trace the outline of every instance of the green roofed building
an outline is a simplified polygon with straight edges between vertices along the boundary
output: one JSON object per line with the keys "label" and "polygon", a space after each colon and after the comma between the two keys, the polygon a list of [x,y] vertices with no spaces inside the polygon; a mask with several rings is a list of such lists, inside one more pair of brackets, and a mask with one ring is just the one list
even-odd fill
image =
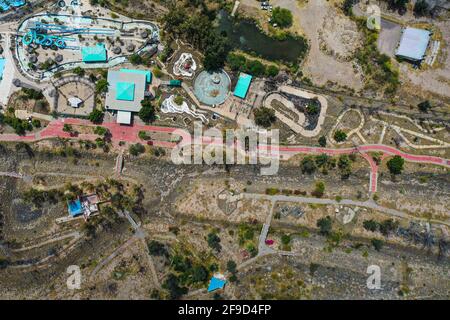
{"label": "green roofed building", "polygon": [[180,80],[174,79],[169,81],[169,86],[176,87],[181,87],[182,83],[182,81]]}
{"label": "green roofed building", "polygon": [[107,52],[105,47],[104,44],[99,43],[99,44],[89,47],[81,47],[82,61],[86,63],[106,62],[107,60]]}
{"label": "green roofed building", "polygon": [[135,85],[134,83],[126,82],[118,82],[117,85],[116,90],[116,100],[132,101],[134,100],[135,92]]}
{"label": "green roofed building", "polygon": [[240,73],[239,78],[234,91],[234,95],[242,99],[245,99],[251,83],[252,77],[251,75],[244,73]]}
{"label": "green roofed building", "polygon": [[127,69],[121,69],[120,72],[131,73],[139,74],[143,74],[146,76],[146,80],[147,84],[151,84],[152,80],[152,75],[151,71],[147,70],[143,70]]}

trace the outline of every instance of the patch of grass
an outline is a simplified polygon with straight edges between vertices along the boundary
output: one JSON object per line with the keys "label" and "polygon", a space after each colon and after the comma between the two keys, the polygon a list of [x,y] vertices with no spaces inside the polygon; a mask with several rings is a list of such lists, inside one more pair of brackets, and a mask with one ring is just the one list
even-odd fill
{"label": "patch of grass", "polygon": [[268,195],[276,195],[280,193],[280,190],[276,188],[267,188],[265,192]]}

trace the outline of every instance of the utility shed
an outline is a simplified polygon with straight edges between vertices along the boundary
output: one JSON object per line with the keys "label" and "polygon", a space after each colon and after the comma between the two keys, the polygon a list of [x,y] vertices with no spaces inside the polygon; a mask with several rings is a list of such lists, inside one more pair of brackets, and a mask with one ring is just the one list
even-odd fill
{"label": "utility shed", "polygon": [[407,27],[403,31],[399,45],[396,52],[396,56],[405,59],[415,62],[419,62],[423,60],[425,55],[426,50],[431,37],[431,32],[427,30],[420,29]]}
{"label": "utility shed", "polygon": [[126,125],[130,125],[131,123],[131,112],[123,111],[118,111],[117,116],[117,123]]}

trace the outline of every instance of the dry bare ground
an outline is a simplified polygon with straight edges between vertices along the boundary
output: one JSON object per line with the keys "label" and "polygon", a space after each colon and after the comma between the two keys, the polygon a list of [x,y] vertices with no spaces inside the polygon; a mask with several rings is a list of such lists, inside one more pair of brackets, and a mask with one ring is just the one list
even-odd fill
{"label": "dry bare ground", "polygon": [[313,82],[319,85],[323,85],[329,82],[335,82],[341,85],[345,85],[356,90],[361,89],[363,85],[361,73],[356,69],[351,61],[347,61],[358,45],[360,41],[360,35],[358,34],[356,24],[345,17],[340,13],[336,7],[325,0],[310,1],[300,10],[299,15],[294,17],[299,20],[303,31],[309,40],[311,48],[303,68],[305,75],[309,76]]}
{"label": "dry bare ground", "polygon": [[449,52],[450,42],[450,21],[436,21],[435,25],[442,33],[441,49],[438,55],[437,63],[439,63],[436,68],[425,70],[414,70],[406,64],[402,64],[401,67],[402,80],[410,83],[416,89],[427,91],[446,97],[450,97],[450,56]]}

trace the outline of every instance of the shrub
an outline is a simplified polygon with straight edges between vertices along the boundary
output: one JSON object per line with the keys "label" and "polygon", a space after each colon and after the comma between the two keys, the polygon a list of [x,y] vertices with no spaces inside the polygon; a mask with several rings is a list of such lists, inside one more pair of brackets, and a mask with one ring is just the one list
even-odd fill
{"label": "shrub", "polygon": [[371,219],[372,220],[366,220],[363,222],[363,226],[366,230],[374,232],[378,230],[379,226],[379,223]]}
{"label": "shrub", "polygon": [[140,139],[144,140],[148,140],[149,138],[149,136],[146,131],[139,131],[138,136]]}
{"label": "shrub", "polygon": [[431,108],[431,103],[427,100],[425,101],[424,101],[418,104],[418,107],[421,112],[427,113]]}
{"label": "shrub", "polygon": [[317,227],[321,230],[319,231],[322,235],[326,236],[330,235],[332,230],[332,220],[330,216],[326,216],[325,218],[322,218],[317,221]]}
{"label": "shrub", "polygon": [[108,88],[109,84],[106,79],[101,79],[97,81],[95,86],[95,90],[97,94],[100,94],[108,92]]}
{"label": "shrub", "polygon": [[382,240],[378,239],[375,239],[375,238],[371,240],[371,244],[372,244],[375,250],[380,251],[384,243]]}
{"label": "shrub", "polygon": [[284,28],[286,28],[292,26],[293,21],[293,17],[292,13],[288,9],[277,7],[273,9],[271,23],[276,23],[279,27]]}
{"label": "shrub", "polygon": [[41,123],[39,119],[33,119],[32,122],[33,127],[38,128],[42,127],[41,126]]}
{"label": "shrub", "polygon": [[322,147],[326,147],[327,143],[327,140],[325,136],[321,136],[318,141],[320,146]]}
{"label": "shrub", "polygon": [[96,126],[94,129],[94,134],[100,135],[101,136],[105,136],[107,134],[108,130],[108,129],[105,128],[100,126]]}
{"label": "shrub", "polygon": [[144,121],[146,123],[153,122],[156,118],[155,109],[153,105],[150,100],[146,99],[145,99],[141,101],[141,105],[142,107],[138,114],[142,121]]}
{"label": "shrub", "polygon": [[272,109],[264,107],[260,107],[260,108],[254,110],[255,122],[258,125],[267,128],[271,126],[276,120],[275,111]]}
{"label": "shrub", "polygon": [[166,258],[169,254],[164,244],[154,240],[153,240],[149,242],[148,245],[149,254],[155,256],[166,256]]}
{"label": "shrub", "polygon": [[291,241],[291,236],[286,234],[283,234],[281,237],[281,241],[283,245],[288,246]]}
{"label": "shrub", "polygon": [[134,156],[138,156],[138,155],[143,153],[145,150],[145,148],[142,144],[138,143],[137,143],[130,146],[129,149],[130,154]]}
{"label": "shrub", "polygon": [[95,108],[89,115],[88,117],[91,122],[95,124],[99,124],[103,122],[103,119],[104,115],[103,111],[99,110],[100,109]]}
{"label": "shrub", "polygon": [[227,263],[227,271],[229,271],[231,273],[235,273],[236,271],[236,267],[237,267],[236,263],[232,260],[229,260]]}
{"label": "shrub", "polygon": [[415,14],[419,16],[423,16],[428,14],[429,10],[429,8],[428,3],[424,0],[419,0],[415,2],[414,9],[413,9]]}
{"label": "shrub", "polygon": [[384,220],[379,226],[380,231],[383,235],[387,236],[391,234],[393,232],[397,230],[398,226],[398,222],[393,220],[394,219],[386,219],[388,220]]}
{"label": "shrub", "polygon": [[215,233],[212,232],[207,235],[207,240],[208,244],[210,247],[218,252],[220,252],[222,247],[221,246],[220,244],[221,240],[219,236]]}
{"label": "shrub", "polygon": [[314,161],[312,156],[308,156],[304,158],[303,158],[301,162],[301,169],[302,173],[306,173],[311,174],[315,172],[317,168],[315,161]]}
{"label": "shrub", "polygon": [[314,191],[313,190],[312,195],[318,198],[321,198],[324,194],[325,189],[325,185],[324,182],[320,181],[319,180],[316,184]]}
{"label": "shrub", "polygon": [[130,63],[132,63],[134,65],[138,65],[143,63],[143,59],[140,55],[135,53],[136,54],[132,54],[129,58]]}
{"label": "shrub", "polygon": [[400,156],[396,155],[387,162],[387,166],[391,174],[396,175],[400,174],[403,170],[404,163],[404,159]]}
{"label": "shrub", "polygon": [[334,140],[337,142],[342,142],[346,140],[347,138],[347,134],[341,130],[336,130],[334,134]]}
{"label": "shrub", "polygon": [[273,65],[269,65],[266,69],[266,75],[270,77],[274,77],[278,75],[279,71],[279,68],[277,66]]}
{"label": "shrub", "polygon": [[81,77],[83,77],[85,75],[85,71],[84,69],[80,67],[75,67],[77,68],[73,69],[73,73]]}
{"label": "shrub", "polygon": [[179,95],[178,95],[174,98],[174,102],[178,105],[179,105],[179,106],[183,104],[184,100],[183,96]]}

